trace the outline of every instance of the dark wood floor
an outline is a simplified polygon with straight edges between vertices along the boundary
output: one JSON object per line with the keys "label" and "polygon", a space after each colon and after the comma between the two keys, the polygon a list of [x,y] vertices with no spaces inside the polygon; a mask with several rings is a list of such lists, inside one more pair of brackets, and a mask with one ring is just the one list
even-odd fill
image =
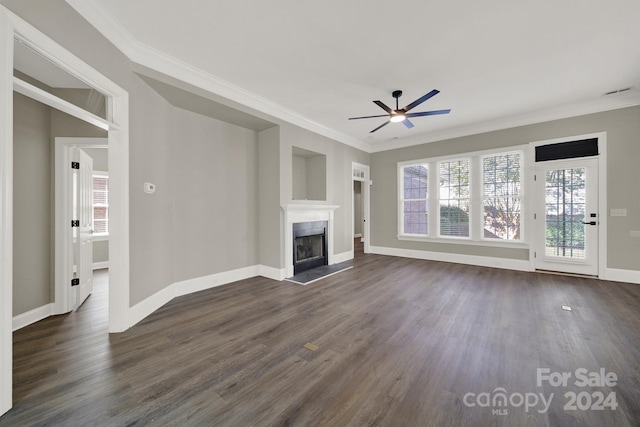
{"label": "dark wood floor", "polygon": [[[256,278],[175,299],[126,333],[107,335],[106,294],[98,290],[75,314],[51,317],[14,333],[14,408],[0,419],[0,425],[195,425],[262,426],[267,425],[362,426],[640,426],[640,286],[587,279],[511,271],[373,255],[359,255],[353,268],[307,286]],[[610,387],[577,387],[573,377],[566,387],[536,386],[536,368],[548,368],[554,372],[597,371],[601,368],[617,373],[617,385]],[[553,396],[549,410],[543,413],[541,403],[527,412],[516,397],[507,407],[469,407],[482,392],[492,399],[502,388],[507,395],[534,393]],[[618,406],[615,410],[564,410],[566,392],[585,392],[582,403],[594,393],[615,393]],[[316,352],[304,348],[306,342],[318,345]],[[493,414],[492,409],[507,410],[507,415]],[[561,305],[572,306],[572,312],[562,310]]]}

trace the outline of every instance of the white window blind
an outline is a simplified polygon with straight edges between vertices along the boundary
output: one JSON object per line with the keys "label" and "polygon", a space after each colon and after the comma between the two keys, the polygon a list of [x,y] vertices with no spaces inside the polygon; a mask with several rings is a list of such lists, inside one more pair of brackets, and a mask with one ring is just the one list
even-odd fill
{"label": "white window blind", "polygon": [[402,184],[400,201],[401,205],[400,212],[402,212],[402,234],[413,235],[428,235],[428,165],[418,164],[403,167],[401,180]]}
{"label": "white window blind", "polygon": [[470,210],[470,163],[469,159],[461,159],[459,160],[443,161],[439,163],[439,204],[440,208],[439,217],[439,232],[440,236],[464,237],[470,237],[470,224],[469,220]]}
{"label": "white window blind", "polygon": [[484,226],[483,237],[488,239],[521,240],[521,211],[522,193],[521,170],[521,157],[519,153],[507,153],[503,154],[484,156],[482,160],[483,172],[483,222]]}
{"label": "white window blind", "polygon": [[93,219],[94,235],[108,235],[109,231],[108,208],[108,184],[109,180],[107,175],[102,175],[94,174],[92,182],[93,186]]}

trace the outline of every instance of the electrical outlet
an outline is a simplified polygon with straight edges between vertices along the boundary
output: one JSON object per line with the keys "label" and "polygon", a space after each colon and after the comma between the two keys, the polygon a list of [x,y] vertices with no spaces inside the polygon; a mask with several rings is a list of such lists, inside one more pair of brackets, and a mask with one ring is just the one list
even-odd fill
{"label": "electrical outlet", "polygon": [[626,217],[627,215],[627,210],[622,208],[612,209],[614,208],[610,209],[610,216],[613,217]]}

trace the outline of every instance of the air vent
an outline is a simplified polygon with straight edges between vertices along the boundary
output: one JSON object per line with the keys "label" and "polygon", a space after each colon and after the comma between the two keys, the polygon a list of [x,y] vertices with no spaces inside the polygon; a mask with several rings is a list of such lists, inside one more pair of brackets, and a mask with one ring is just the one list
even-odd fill
{"label": "air vent", "polygon": [[630,90],[634,87],[626,87],[628,88],[624,88],[607,92],[603,95],[606,96],[622,93]]}

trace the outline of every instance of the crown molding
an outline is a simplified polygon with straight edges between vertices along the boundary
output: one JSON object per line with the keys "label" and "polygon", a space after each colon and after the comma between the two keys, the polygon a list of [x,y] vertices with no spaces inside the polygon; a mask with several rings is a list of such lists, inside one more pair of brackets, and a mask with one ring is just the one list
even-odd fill
{"label": "crown molding", "polygon": [[370,144],[329,128],[311,120],[289,109],[251,92],[147,45],[136,39],[98,0],[65,0],[72,7],[133,62],[160,72],[231,101],[318,134],[345,144],[366,152],[370,152]]}
{"label": "crown molding", "polygon": [[392,140],[372,145],[369,150],[370,153],[380,152],[468,136],[547,122],[623,108],[631,107],[640,105],[640,91],[635,90],[627,95],[615,96],[611,99],[601,98],[597,100],[547,109],[531,113],[511,116],[484,122],[461,126],[401,140]]}
{"label": "crown molding", "polygon": [[[300,127],[368,153],[372,153],[402,148],[466,136],[512,128],[633,106],[640,105],[640,90],[636,89],[627,94],[602,97],[597,100],[551,108],[541,111],[507,117],[465,125],[400,140],[390,140],[378,143],[361,140],[329,128],[280,105],[160,51],[137,40],[102,4],[99,0],[64,0],[72,7],[133,62],[167,75],[223,98],[220,102],[226,100],[268,115],[274,118]],[[238,108],[237,104],[228,106]]]}

